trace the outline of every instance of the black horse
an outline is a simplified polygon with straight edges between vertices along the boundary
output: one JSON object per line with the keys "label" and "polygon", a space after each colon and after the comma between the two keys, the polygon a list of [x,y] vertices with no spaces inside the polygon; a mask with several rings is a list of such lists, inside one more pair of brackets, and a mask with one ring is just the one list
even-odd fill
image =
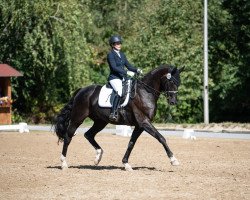
{"label": "black horse", "polygon": [[60,112],[55,121],[55,131],[60,141],[64,141],[61,158],[62,168],[67,168],[66,155],[68,147],[76,130],[82,123],[88,117],[94,121],[93,126],[86,132],[84,136],[96,150],[95,165],[98,165],[102,157],[103,150],[95,140],[96,134],[102,130],[109,123],[115,124],[135,126],[125,154],[122,160],[126,170],[132,170],[132,167],[128,163],[129,156],[138,138],[144,130],[147,132],[158,140],[163,146],[169,158],[172,165],[179,165],[179,163],[168,146],[165,139],[156,129],[151,122],[156,113],[157,101],[162,92],[166,96],[170,105],[173,105],[177,103],[177,97],[178,87],[180,84],[180,74],[184,68],[178,69],[169,65],[163,65],[146,74],[142,79],[138,79],[135,88],[135,93],[127,105],[123,109],[118,111],[118,118],[116,122],[109,121],[110,108],[101,108],[98,104],[98,96],[101,89],[101,85],[91,85],[87,87],[79,89],[75,92],[73,96]]}

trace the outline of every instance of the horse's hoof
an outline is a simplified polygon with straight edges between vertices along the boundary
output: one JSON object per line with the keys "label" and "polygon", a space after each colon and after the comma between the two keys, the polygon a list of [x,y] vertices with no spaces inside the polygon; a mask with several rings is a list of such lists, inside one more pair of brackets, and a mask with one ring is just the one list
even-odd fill
{"label": "horse's hoof", "polygon": [[63,170],[68,169],[68,166],[66,160],[65,160],[63,161],[62,162],[61,169]]}
{"label": "horse's hoof", "polygon": [[132,167],[127,163],[124,163],[125,170],[128,171],[133,171]]}
{"label": "horse's hoof", "polygon": [[60,159],[62,163],[61,168],[63,170],[68,168],[68,166],[66,160],[66,156],[65,158],[62,154],[60,158]]}
{"label": "horse's hoof", "polygon": [[179,162],[174,156],[170,158],[170,161],[172,166],[177,166],[181,164]]}
{"label": "horse's hoof", "polygon": [[171,161],[171,165],[174,166],[179,166],[180,164],[178,160],[174,161]]}
{"label": "horse's hoof", "polygon": [[96,152],[96,157],[94,161],[94,164],[97,165],[98,165],[102,158],[103,152],[103,150],[101,149],[97,149]]}
{"label": "horse's hoof", "polygon": [[65,164],[63,163],[61,167],[62,170],[64,170],[68,169],[68,166],[66,162]]}

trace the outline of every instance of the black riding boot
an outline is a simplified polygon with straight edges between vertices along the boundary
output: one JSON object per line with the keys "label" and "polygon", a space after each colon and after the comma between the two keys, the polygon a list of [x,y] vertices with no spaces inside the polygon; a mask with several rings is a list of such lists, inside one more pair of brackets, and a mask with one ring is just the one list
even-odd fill
{"label": "black riding boot", "polygon": [[114,121],[116,121],[118,116],[117,112],[118,106],[119,106],[121,97],[118,95],[117,94],[114,98],[112,106],[111,111],[109,118],[109,120]]}

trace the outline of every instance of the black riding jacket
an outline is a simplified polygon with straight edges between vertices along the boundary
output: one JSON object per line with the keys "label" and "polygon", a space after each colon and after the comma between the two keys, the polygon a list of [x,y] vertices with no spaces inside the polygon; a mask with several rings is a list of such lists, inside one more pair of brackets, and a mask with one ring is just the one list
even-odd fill
{"label": "black riding jacket", "polygon": [[113,79],[118,79],[116,78],[123,80],[121,79],[126,78],[127,74],[127,72],[124,67],[124,65],[127,69],[136,73],[137,72],[137,68],[136,68],[129,63],[124,53],[120,51],[120,53],[119,51],[121,58],[113,49],[108,53],[107,58],[107,59],[110,69],[110,74],[108,78],[108,82],[109,81]]}

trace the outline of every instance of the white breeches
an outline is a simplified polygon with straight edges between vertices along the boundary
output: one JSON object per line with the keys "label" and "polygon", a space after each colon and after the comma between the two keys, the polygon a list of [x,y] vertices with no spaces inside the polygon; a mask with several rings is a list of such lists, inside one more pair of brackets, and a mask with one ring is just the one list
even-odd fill
{"label": "white breeches", "polygon": [[109,82],[113,88],[118,94],[121,98],[122,94],[122,80],[118,79],[112,79],[114,80],[110,80]]}

